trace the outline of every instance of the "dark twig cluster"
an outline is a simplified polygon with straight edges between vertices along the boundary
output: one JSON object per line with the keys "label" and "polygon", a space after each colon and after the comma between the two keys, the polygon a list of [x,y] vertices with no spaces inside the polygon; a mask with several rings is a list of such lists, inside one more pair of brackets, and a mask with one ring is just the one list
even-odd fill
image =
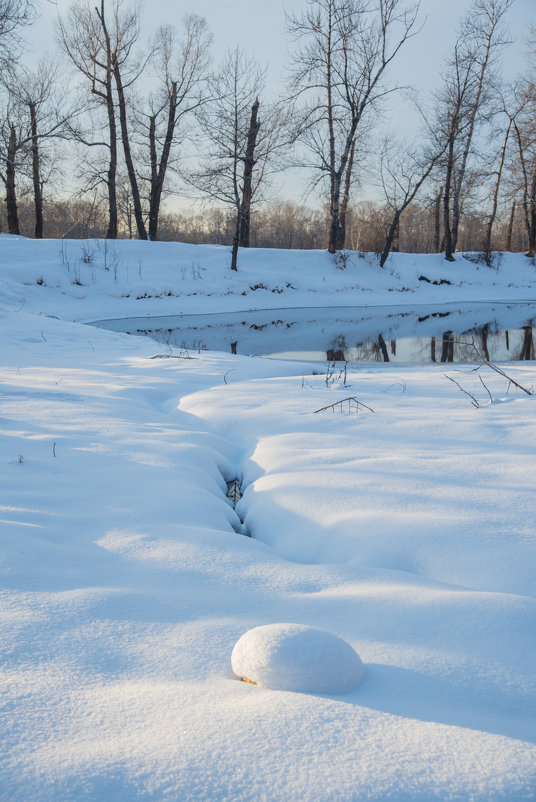
{"label": "dark twig cluster", "polygon": [[360,408],[366,409],[375,414],[375,411],[360,401],[354,396],[349,396],[334,403],[315,410],[315,414],[321,412],[329,410],[333,412],[337,411],[342,413],[345,409],[349,412],[353,412],[358,413]]}
{"label": "dark twig cluster", "polygon": [[[534,394],[533,388],[528,389],[519,383],[509,375],[502,369],[484,357],[476,346],[474,340],[469,343],[459,343],[472,347],[480,364],[465,373],[476,373],[481,383],[488,395],[491,403],[493,403],[493,397],[480,372],[483,367],[486,367],[502,376],[507,380],[508,384],[506,394],[512,385],[521,390],[529,396]],[[453,382],[463,393],[470,397],[472,405],[476,408],[480,408],[480,404],[474,395],[465,389],[462,385],[449,375],[444,374],[446,378]]]}

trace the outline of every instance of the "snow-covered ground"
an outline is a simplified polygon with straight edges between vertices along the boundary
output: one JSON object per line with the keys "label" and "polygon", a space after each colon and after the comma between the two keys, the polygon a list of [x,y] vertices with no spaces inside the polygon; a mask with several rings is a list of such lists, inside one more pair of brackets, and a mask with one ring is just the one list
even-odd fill
{"label": "snow-covered ground", "polygon": [[345,269],[337,268],[338,261],[324,251],[247,249],[240,252],[238,272],[230,271],[230,249],[225,247],[137,241],[37,241],[0,235],[0,288],[4,301],[18,309],[23,302],[25,311],[51,314],[83,322],[115,317],[203,313],[273,308],[304,307],[406,305],[484,301],[523,301],[536,299],[536,266],[522,254],[499,254],[492,267],[460,257],[453,263],[446,262],[441,255],[392,254],[382,270],[374,254],[350,253]]}
{"label": "snow-covered ground", "polygon": [[[372,257],[353,256],[343,272],[326,253],[252,251],[242,254],[237,275],[228,270],[228,249],[163,243],[76,243],[0,237],[0,327],[1,627],[0,798],[9,802],[77,800],[420,800],[530,800],[536,798],[535,631],[536,395],[528,395],[488,368],[483,375],[494,403],[475,374],[446,371],[479,400],[479,409],[444,376],[445,366],[353,364],[347,376],[325,383],[324,366],[211,353],[185,355],[152,342],[75,323],[112,317],[300,306],[417,304],[536,299],[536,268],[523,256],[505,255],[497,271],[461,258],[449,266],[438,256],[394,255],[383,272]],[[240,681],[231,670],[231,653],[240,636],[256,627],[286,622],[324,629],[350,643],[365,664],[366,676],[357,688],[339,696],[271,690]],[[535,362],[502,365],[524,388],[536,387]],[[315,411],[351,395],[367,406],[356,411]],[[243,495],[235,511],[226,496],[228,480],[240,478]]]}

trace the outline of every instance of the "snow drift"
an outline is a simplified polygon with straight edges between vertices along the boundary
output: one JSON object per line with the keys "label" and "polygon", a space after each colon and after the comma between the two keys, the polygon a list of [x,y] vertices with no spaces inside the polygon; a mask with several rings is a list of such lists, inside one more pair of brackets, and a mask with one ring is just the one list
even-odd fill
{"label": "snow drift", "polygon": [[325,694],[343,694],[355,689],[364,678],[364,667],[358,655],[347,642],[331,633],[312,627],[296,624],[272,624],[254,628],[242,635],[233,649],[231,662],[234,673],[245,681],[270,689]]}

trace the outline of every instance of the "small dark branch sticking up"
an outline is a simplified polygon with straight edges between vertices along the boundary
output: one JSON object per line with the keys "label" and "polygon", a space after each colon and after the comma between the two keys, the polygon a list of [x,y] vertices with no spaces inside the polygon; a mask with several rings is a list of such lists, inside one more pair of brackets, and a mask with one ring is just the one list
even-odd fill
{"label": "small dark branch sticking up", "polygon": [[478,376],[481,383],[484,388],[488,394],[490,401],[490,403],[493,403],[493,398],[491,393],[489,389],[482,378],[482,377],[479,372]]}
{"label": "small dark branch sticking up", "polygon": [[461,391],[472,399],[471,403],[475,408],[479,408],[480,405],[477,400],[472,394],[467,391],[454,379],[446,374],[444,374],[446,378],[454,383]]}
{"label": "small dark branch sticking up", "polygon": [[508,375],[500,368],[489,362],[485,362],[485,364],[493,370],[501,375],[509,381],[509,387],[511,383],[512,384],[519,389],[520,389],[528,395],[534,394],[534,390],[532,389],[529,390],[517,382]]}
{"label": "small dark branch sticking up", "polygon": [[330,410],[334,412],[338,411],[342,413],[347,405],[347,411],[358,413],[360,407],[366,409],[375,414],[374,410],[356,399],[354,396],[350,396],[334,403],[321,408],[314,411],[315,414],[324,411]]}
{"label": "small dark branch sticking up", "polygon": [[339,381],[343,380],[343,384],[346,388],[347,384],[347,372],[348,362],[346,361],[345,360],[344,364],[339,373],[338,379]]}
{"label": "small dark branch sticking up", "polygon": [[481,365],[474,369],[474,372],[478,372],[482,366],[486,366],[505,378],[508,382],[524,392],[528,395],[532,395],[534,393],[533,389],[528,389],[517,382],[503,370],[483,357],[481,353],[476,346],[473,339],[468,345],[472,346],[478,358],[481,362]]}
{"label": "small dark branch sticking up", "polygon": [[227,497],[232,503],[234,509],[236,506],[242,497],[240,481],[236,478],[227,483]]}
{"label": "small dark branch sticking up", "polygon": [[402,393],[405,393],[407,388],[406,385],[405,381],[400,381],[402,382],[396,382],[386,388],[385,392],[387,392],[396,387],[400,387]]}
{"label": "small dark branch sticking up", "polygon": [[[475,344],[474,339],[470,342],[464,343],[460,341],[460,344],[472,347],[480,363],[480,364],[466,373],[477,373],[479,380],[489,396],[490,403],[493,403],[493,397],[489,389],[485,383],[480,373],[481,368],[487,367],[505,378],[508,382],[507,393],[511,385],[513,385],[524,392],[529,396],[534,394],[534,389],[528,389],[517,382],[502,369],[497,366],[484,357]],[[474,396],[466,390],[455,380],[445,373],[446,378],[456,384],[461,391],[472,399],[472,405],[478,408],[480,405]]]}

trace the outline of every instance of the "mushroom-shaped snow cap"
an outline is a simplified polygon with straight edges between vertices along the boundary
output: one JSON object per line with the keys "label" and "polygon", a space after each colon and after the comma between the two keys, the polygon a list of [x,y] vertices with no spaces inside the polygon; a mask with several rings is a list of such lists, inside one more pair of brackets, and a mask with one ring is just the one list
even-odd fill
{"label": "mushroom-shaped snow cap", "polygon": [[362,661],[350,644],[332,633],[305,625],[286,623],[279,623],[257,627],[248,631],[240,637],[233,650],[231,660],[233,672],[243,680],[268,689],[326,694],[341,694],[352,690],[360,684],[365,673]]}

